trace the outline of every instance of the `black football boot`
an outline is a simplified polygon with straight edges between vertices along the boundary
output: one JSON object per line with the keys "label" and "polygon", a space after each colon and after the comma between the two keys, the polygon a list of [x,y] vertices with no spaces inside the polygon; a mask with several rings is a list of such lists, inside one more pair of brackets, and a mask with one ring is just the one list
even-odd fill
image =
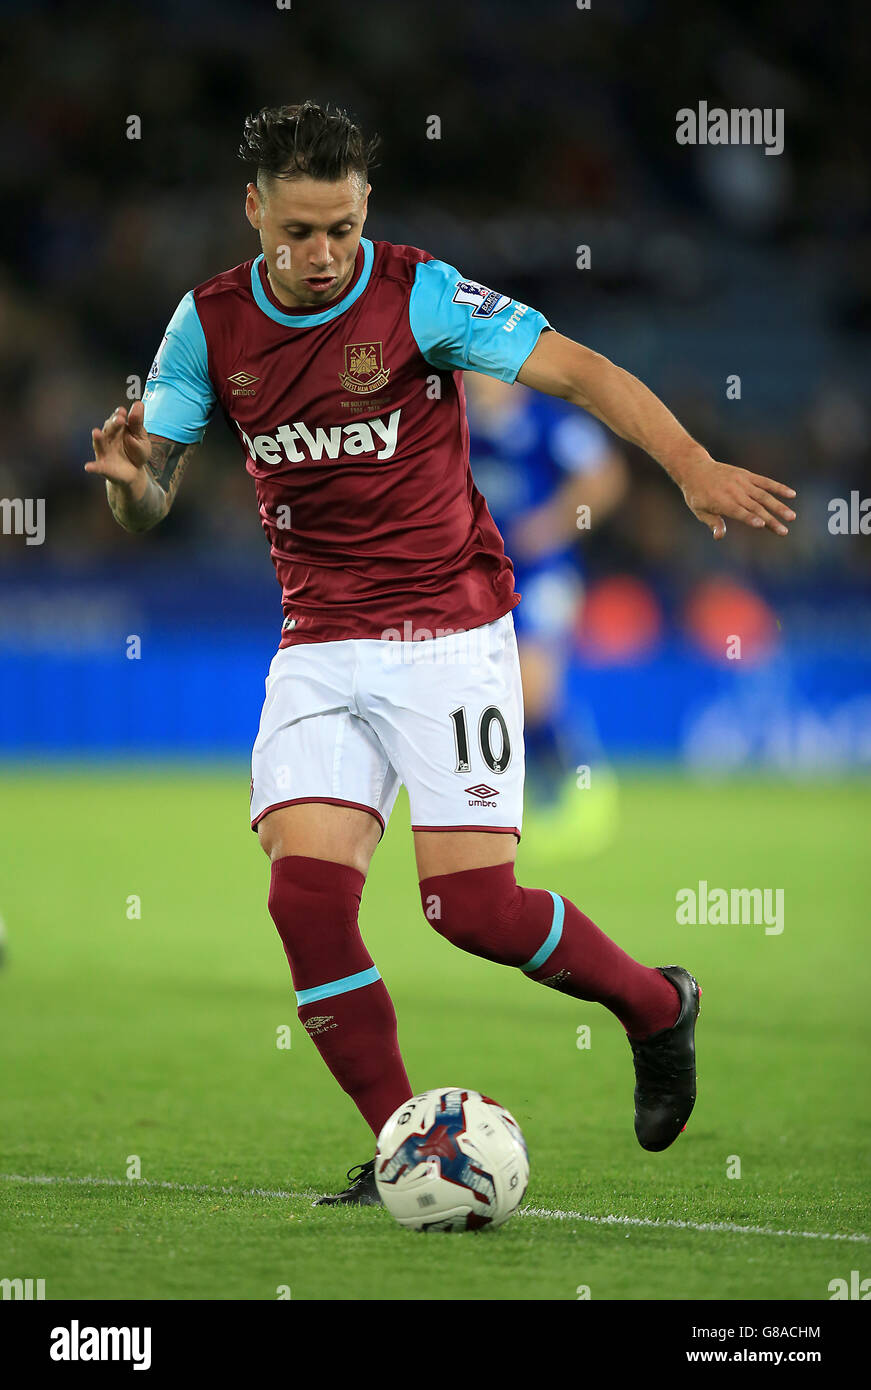
{"label": "black football boot", "polygon": [[371,1159],[348,1170],[347,1177],[349,1181],[348,1188],[337,1194],[324,1195],[316,1199],[311,1205],[382,1205],[382,1201],[377,1189],[374,1173],[375,1161]]}
{"label": "black football boot", "polygon": [[675,986],[681,1001],[681,1010],[674,1025],[643,1039],[629,1037],[636,1075],[635,1100],[635,1132],[641,1146],[648,1151],[661,1151],[670,1146],[686,1126],[696,1100],[695,1027],[700,1008],[701,991],[695,978],[684,968],[677,966],[658,967],[661,974]]}

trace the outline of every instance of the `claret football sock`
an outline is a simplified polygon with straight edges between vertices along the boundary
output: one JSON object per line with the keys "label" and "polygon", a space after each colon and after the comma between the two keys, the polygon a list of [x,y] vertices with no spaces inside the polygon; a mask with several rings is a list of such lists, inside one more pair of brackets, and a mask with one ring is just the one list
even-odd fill
{"label": "claret football sock", "polygon": [[363,942],[358,925],[358,914],[365,876],[353,867],[309,857],[290,855],[272,862],[268,904],[290,964],[300,1019],[335,1079],[353,1100],[376,1136],[393,1111],[412,1094],[398,1045],[396,1016],[390,996]]}
{"label": "claret football sock", "polygon": [[512,863],[421,879],[420,888],[424,914],[436,930],[460,948],[492,961],[521,968],[532,979],[576,998],[600,1003],[613,1012],[629,1035],[639,1039],[675,1025],[682,1004],[675,986],[656,969],[640,965],[610,939],[568,899],[547,890],[522,888],[516,882]]}

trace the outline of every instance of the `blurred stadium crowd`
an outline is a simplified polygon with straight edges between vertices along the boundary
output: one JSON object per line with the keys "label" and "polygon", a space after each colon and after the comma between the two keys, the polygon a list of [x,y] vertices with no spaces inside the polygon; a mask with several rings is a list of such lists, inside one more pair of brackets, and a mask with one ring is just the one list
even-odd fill
{"label": "blurred stadium crowd", "polygon": [[[128,377],[144,379],[171,312],[188,288],[259,250],[241,211],[246,171],[234,156],[244,115],[258,106],[309,97],[345,106],[384,140],[365,233],[419,246],[543,310],[559,330],[610,356],[649,383],[717,457],[787,481],[799,489],[799,518],[788,543],[732,529],[716,551],[669,481],[637,451],[625,450],[634,485],[606,529],[589,539],[588,571],[639,574],[666,590],[707,566],[765,585],[863,587],[868,539],[828,533],[827,501],[867,484],[871,233],[867,163],[867,17],[858,6],[834,23],[827,8],[759,1],[748,20],[739,6],[622,0],[583,12],[570,3],[482,0],[414,5],[275,5],[154,0],[147,6],[32,4],[26,9],[1,7],[11,41],[3,58],[2,177],[7,191],[0,286],[0,496],[45,496],[48,534],[40,553],[4,536],[0,566],[123,562],[132,544],[108,512],[102,487],[82,472],[93,426],[127,398]],[[227,555],[269,566],[251,484],[228,432],[218,418],[168,520],[149,541],[161,555]],[[674,140],[676,110],[704,98],[711,105],[784,107],[786,151],[773,159],[756,146],[688,149]],[[590,245],[591,268],[576,269],[577,246]],[[741,378],[741,400],[727,400],[726,378]],[[126,139],[129,116],[141,117],[141,139]],[[441,117],[441,139],[425,137],[430,115]]]}

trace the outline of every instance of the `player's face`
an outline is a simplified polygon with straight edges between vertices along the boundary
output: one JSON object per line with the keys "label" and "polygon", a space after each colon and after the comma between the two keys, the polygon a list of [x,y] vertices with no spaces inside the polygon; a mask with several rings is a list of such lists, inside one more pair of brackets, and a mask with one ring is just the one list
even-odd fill
{"label": "player's face", "polygon": [[259,233],[270,282],[277,299],[291,307],[323,305],[336,298],[350,282],[366,215],[370,185],[362,186],[359,178],[351,173],[345,180],[328,182],[305,177],[291,180],[272,179],[262,198],[255,184],[248,184],[246,216]]}

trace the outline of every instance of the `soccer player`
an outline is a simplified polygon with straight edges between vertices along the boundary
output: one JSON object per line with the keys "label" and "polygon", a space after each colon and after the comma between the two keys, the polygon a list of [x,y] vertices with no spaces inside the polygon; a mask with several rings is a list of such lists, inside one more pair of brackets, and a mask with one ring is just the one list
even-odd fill
{"label": "soccer player", "polygon": [[[609,1008],[628,1034],[635,1065],[635,1131],[643,1148],[662,1151],[682,1132],[696,1099],[694,1038],[699,985],[682,966],[648,967],[629,957],[567,898],[550,889],[518,886],[513,867],[521,833],[524,765],[521,688],[512,610],[518,600],[501,538],[470,475],[462,372],[467,369],[528,386],[582,407],[656,459],[676,482],[693,514],[721,538],[727,517],[786,535],[791,488],[711,458],[640,381],[594,352],[556,332],[537,311],[473,280],[421,249],[364,238],[372,148],[346,114],[307,103],[263,110],[247,120],[241,152],[253,168],[245,205],[262,254],[202,283],[179,303],[155,358],[142,402],[119,408],[92,435],[94,455],[84,469],[105,478],[109,506],[122,527],[142,532],[164,519],[218,404],[240,444],[283,595],[283,633],[270,667],[252,763],[251,823],[271,864],[268,904],[288,957],[301,1020],[330,1070],[375,1134],[412,1091],[400,1054],[394,1005],[358,931],[358,910],[368,868],[402,782],[408,791],[423,912],[436,931],[463,950],[523,971],[534,982]],[[349,1188],[322,1201],[366,1204],[379,1201],[371,1158],[348,1172]]]}

